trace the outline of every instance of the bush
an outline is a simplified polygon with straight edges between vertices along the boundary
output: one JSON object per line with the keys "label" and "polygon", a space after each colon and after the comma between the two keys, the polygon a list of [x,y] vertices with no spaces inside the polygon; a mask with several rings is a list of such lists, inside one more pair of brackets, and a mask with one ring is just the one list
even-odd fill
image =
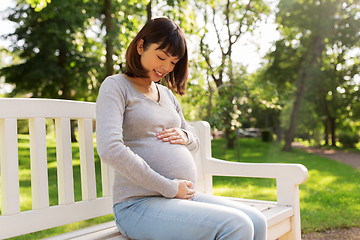
{"label": "bush", "polygon": [[27,120],[21,120],[23,119],[17,121],[17,129],[19,134],[29,134],[29,121]]}
{"label": "bush", "polygon": [[268,130],[262,130],[261,133],[261,138],[263,142],[271,142],[273,140],[272,131]]}
{"label": "bush", "polygon": [[344,147],[354,148],[355,146],[359,141],[359,135],[357,133],[353,132],[343,132],[339,134],[339,141],[343,146]]}

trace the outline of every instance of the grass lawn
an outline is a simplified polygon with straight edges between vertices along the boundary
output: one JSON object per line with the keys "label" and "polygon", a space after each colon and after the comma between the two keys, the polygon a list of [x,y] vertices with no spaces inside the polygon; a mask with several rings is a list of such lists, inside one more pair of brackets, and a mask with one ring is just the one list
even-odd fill
{"label": "grass lawn", "polygon": [[[360,226],[360,171],[341,163],[295,149],[291,152],[281,152],[281,146],[275,143],[265,143],[257,139],[247,139],[240,139],[240,151],[234,150],[224,150],[225,143],[223,139],[217,139],[212,141],[213,156],[231,161],[253,162],[300,163],[306,166],[309,171],[309,180],[300,186],[302,228],[304,232],[322,230],[330,228],[338,228]],[[214,194],[245,198],[252,198],[268,200],[276,200],[276,184],[274,179],[235,178],[231,177],[214,177]],[[21,210],[31,209],[31,202],[29,144],[28,136],[19,134],[19,151]],[[88,220],[18,237],[13,239],[37,239],[57,234],[112,220],[113,216],[109,215],[104,217]],[[48,137],[47,142],[48,147],[49,185],[50,205],[57,204],[58,199],[56,183],[57,183],[55,144],[54,138]],[[81,200],[79,147],[77,143],[73,143],[75,201]],[[102,195],[101,186],[100,159],[95,155],[97,186],[98,196]]]}
{"label": "grass lawn", "polygon": [[[360,227],[360,171],[350,166],[294,148],[292,152],[283,152],[280,145],[276,143],[264,143],[257,139],[240,139],[240,147],[239,154],[237,150],[224,150],[225,143],[223,139],[217,139],[212,141],[212,149],[214,157],[232,161],[236,161],[239,155],[241,162],[288,163],[300,163],[306,166],[309,171],[309,178],[305,183],[300,185],[300,199],[302,230],[306,232],[319,231],[331,228],[344,228],[356,226]],[[225,195],[237,197],[261,199],[266,200],[276,200],[276,196],[275,181],[266,179],[235,178],[225,177],[214,177],[214,183],[215,187],[214,194],[219,195]]]}

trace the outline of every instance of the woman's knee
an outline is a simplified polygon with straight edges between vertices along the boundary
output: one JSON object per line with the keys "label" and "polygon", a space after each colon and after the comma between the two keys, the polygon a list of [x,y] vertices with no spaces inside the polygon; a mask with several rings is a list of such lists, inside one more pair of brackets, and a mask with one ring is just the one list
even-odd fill
{"label": "woman's knee", "polygon": [[267,221],[265,215],[260,212],[259,211],[258,217],[253,221],[255,226],[257,226],[261,229],[262,229],[266,230],[267,228]]}
{"label": "woman's knee", "polygon": [[225,221],[223,225],[219,227],[220,233],[218,234],[219,238],[216,239],[227,240],[237,239],[242,240],[252,240],[254,237],[254,226],[252,220],[247,216],[242,213],[234,212],[235,213],[231,216],[227,216]]}
{"label": "woman's knee", "polygon": [[252,214],[251,219],[253,223],[254,227],[254,239],[257,240],[264,240],[266,239],[267,231],[267,221],[264,215],[260,211],[256,211],[256,213],[254,214]]}
{"label": "woman's knee", "polygon": [[257,228],[259,231],[266,231],[267,227],[267,221],[264,214],[263,214],[259,211],[256,208],[254,212],[250,217],[254,225],[255,229],[256,232]]}
{"label": "woman's knee", "polygon": [[239,211],[235,211],[231,213],[231,216],[226,216],[225,226],[221,227],[223,229],[222,234],[219,234],[219,239],[242,239],[240,240],[251,239],[262,240],[266,239],[267,226],[267,222],[265,216],[259,211],[256,208],[251,214],[247,214],[243,212]]}

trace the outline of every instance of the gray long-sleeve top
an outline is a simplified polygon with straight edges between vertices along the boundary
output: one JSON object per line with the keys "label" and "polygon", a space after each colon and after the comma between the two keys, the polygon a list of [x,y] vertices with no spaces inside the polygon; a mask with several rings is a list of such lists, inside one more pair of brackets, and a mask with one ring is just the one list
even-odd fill
{"label": "gray long-sleeve top", "polygon": [[[160,98],[158,102],[151,100],[138,91],[126,77],[120,74],[107,77],[101,85],[96,105],[96,127],[97,149],[100,159],[115,169],[115,176],[113,188],[113,198],[114,204],[133,198],[152,196],[163,196],[167,198],[172,198],[176,195],[178,188],[178,180],[188,180],[196,184],[196,168],[191,152],[199,147],[198,139],[189,130],[182,113],[180,105],[173,93],[164,86],[156,84]],[[158,140],[156,135],[162,128],[181,127],[187,134],[190,142],[186,145],[172,144]]]}

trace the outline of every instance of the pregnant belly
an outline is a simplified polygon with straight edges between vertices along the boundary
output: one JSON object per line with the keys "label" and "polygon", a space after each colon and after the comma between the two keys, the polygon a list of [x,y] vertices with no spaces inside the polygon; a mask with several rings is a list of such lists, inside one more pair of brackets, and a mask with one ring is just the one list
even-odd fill
{"label": "pregnant belly", "polygon": [[144,141],[143,144],[139,144],[139,141],[135,146],[128,145],[133,151],[145,160],[152,169],[160,174],[165,177],[172,179],[180,179],[192,181],[194,184],[196,181],[196,167],[191,153],[186,146],[177,144],[171,144],[167,142],[163,142],[156,139],[155,141]]}

